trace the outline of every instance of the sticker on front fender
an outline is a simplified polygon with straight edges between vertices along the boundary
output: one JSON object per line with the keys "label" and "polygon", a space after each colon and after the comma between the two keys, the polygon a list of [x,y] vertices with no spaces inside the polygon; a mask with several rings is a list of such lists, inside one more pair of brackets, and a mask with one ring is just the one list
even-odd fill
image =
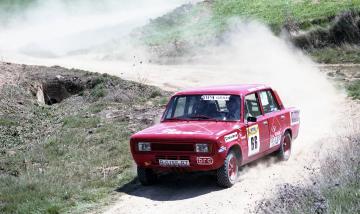
{"label": "sticker on front fender", "polygon": [[209,157],[197,157],[197,164],[200,165],[212,165],[213,163],[213,158]]}

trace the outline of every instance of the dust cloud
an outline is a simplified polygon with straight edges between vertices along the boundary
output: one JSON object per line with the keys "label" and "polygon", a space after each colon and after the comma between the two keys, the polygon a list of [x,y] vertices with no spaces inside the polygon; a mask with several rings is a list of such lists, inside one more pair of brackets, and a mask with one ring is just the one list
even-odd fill
{"label": "dust cloud", "polygon": [[[198,1],[177,0],[171,1],[157,0],[149,2],[144,0],[122,1],[108,0],[89,4],[89,0],[81,0],[68,3],[58,0],[53,0],[37,4],[24,11],[22,16],[15,18],[6,26],[0,28],[0,55],[3,59],[20,63],[52,65],[56,64],[67,67],[74,67],[117,75],[123,78],[159,86],[165,89],[174,90],[198,86],[224,84],[259,83],[268,84],[278,91],[285,105],[299,108],[301,112],[301,126],[300,135],[295,144],[295,154],[310,150],[317,146],[316,142],[323,137],[333,133],[332,128],[339,115],[337,104],[343,100],[342,91],[337,91],[324,75],[318,71],[317,65],[283,38],[274,35],[268,27],[256,21],[234,19],[230,20],[230,30],[222,36],[221,42],[211,43],[197,51],[191,62],[180,63],[173,65],[162,65],[147,63],[145,48],[135,48],[125,39],[121,42],[121,38],[126,38],[132,30],[147,23],[150,18],[155,18],[184,3]],[[119,59],[113,56],[117,52],[129,52],[128,58]],[[119,41],[121,45],[114,46],[108,45],[114,40]],[[109,55],[112,60],[106,60],[104,53]],[[101,53],[102,57],[98,57],[96,53]],[[181,33],[187,35],[189,31]]]}
{"label": "dust cloud", "polygon": [[[258,201],[264,198],[270,198],[274,196],[274,188],[285,183],[304,185],[312,185],[311,180],[314,171],[320,164],[318,155],[323,148],[323,144],[337,143],[326,139],[336,136],[339,124],[338,120],[342,112],[338,105],[345,100],[343,92],[339,91],[327,80],[325,75],[318,70],[318,66],[300,51],[296,49],[283,38],[275,36],[268,27],[258,22],[250,21],[233,20],[231,30],[222,38],[223,43],[202,48],[192,62],[173,65],[152,65],[146,64],[138,65],[130,71],[119,75],[136,81],[139,75],[148,81],[147,83],[174,90],[191,87],[223,84],[260,83],[268,84],[277,90],[286,107],[294,106],[300,109],[301,122],[300,133],[293,145],[292,156],[288,162],[275,162],[272,158],[242,167],[240,174],[239,182],[232,188],[220,191],[213,191],[212,187],[197,189],[175,181],[175,188],[166,184],[157,186],[152,189],[140,189],[133,194],[127,195],[120,198],[119,202],[109,208],[105,213],[122,213],[165,212],[170,209],[177,213],[195,213],[206,210],[215,213],[251,212]],[[159,195],[170,200],[165,202],[161,200],[149,200],[149,196]],[[190,196],[204,190],[210,192],[196,197]],[[177,188],[182,184],[186,188]],[[235,194],[237,197],[228,197]],[[113,74],[119,74],[115,70]]]}
{"label": "dust cloud", "polygon": [[7,57],[11,54],[15,56],[22,56],[42,58],[53,58],[76,54],[90,50],[115,40],[120,40],[127,36],[134,28],[139,27],[147,23],[150,18],[155,18],[168,12],[182,4],[196,1],[182,0],[154,0],[150,1],[142,0],[125,1],[109,0],[100,1],[86,0],[67,1],[63,0],[48,0],[46,1],[35,1],[28,7],[11,15],[11,17],[4,17],[0,13],[0,19],[5,19],[8,21],[0,26],[0,55]]}
{"label": "dust cloud", "polygon": [[305,150],[307,154],[316,147],[319,140],[330,135],[336,135],[332,128],[341,115],[338,103],[344,101],[344,93],[334,87],[333,83],[329,82],[324,74],[319,71],[318,66],[300,51],[294,47],[284,38],[275,36],[267,26],[255,21],[243,21],[236,19],[231,21],[231,30],[223,36],[221,44],[211,45],[201,49],[191,62],[174,65],[139,65],[132,69],[133,74],[138,74],[136,78],[124,74],[125,77],[135,80],[140,76],[146,79],[148,83],[175,90],[189,87],[225,84],[259,83],[270,85],[278,92],[286,107],[295,107],[301,110],[301,128],[299,137],[295,144],[295,155]]}
{"label": "dust cloud", "polygon": [[286,107],[294,106],[300,109],[301,113],[301,127],[300,136],[295,144],[298,148],[294,151],[299,151],[306,147],[316,147],[316,142],[323,137],[334,134],[332,130],[340,115],[338,103],[344,100],[344,94],[340,91],[335,89],[334,85],[327,80],[325,75],[318,70],[316,63],[313,62],[299,50],[294,47],[283,38],[275,36],[268,27],[260,23],[253,21],[247,21],[233,20],[231,30],[224,37],[225,43],[219,46],[212,47],[208,49],[209,54],[200,58],[198,62],[215,65],[218,69],[216,72],[218,75],[212,79],[222,83],[263,83],[271,86],[278,91]]}

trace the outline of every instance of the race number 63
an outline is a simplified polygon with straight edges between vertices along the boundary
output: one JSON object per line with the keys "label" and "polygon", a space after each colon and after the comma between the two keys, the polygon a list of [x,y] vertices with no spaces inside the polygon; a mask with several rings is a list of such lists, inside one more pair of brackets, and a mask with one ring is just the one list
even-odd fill
{"label": "race number 63", "polygon": [[259,129],[258,125],[254,125],[247,128],[248,151],[248,156],[254,155],[260,151],[260,144]]}

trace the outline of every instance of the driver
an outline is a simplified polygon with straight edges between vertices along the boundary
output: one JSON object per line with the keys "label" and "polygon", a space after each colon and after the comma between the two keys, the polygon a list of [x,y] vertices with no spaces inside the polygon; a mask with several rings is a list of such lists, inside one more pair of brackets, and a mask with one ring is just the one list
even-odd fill
{"label": "driver", "polygon": [[204,115],[207,109],[207,105],[206,101],[202,100],[200,100],[196,103],[195,112],[194,110],[195,115]]}
{"label": "driver", "polygon": [[227,119],[232,120],[239,120],[240,118],[240,99],[238,97],[234,96],[230,96],[230,98],[227,102],[226,100],[226,104],[228,111],[228,112],[226,116]]}

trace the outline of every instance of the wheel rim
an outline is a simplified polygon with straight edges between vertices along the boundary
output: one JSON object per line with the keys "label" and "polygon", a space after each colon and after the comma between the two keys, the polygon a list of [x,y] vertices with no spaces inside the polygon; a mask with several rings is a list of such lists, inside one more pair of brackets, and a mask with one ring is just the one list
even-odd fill
{"label": "wheel rim", "polygon": [[283,145],[284,158],[287,159],[290,157],[291,151],[291,141],[290,137],[287,136],[284,138]]}
{"label": "wheel rim", "polygon": [[231,157],[230,161],[229,159],[228,168],[228,175],[231,181],[234,181],[236,179],[237,173],[237,161],[235,157]]}

